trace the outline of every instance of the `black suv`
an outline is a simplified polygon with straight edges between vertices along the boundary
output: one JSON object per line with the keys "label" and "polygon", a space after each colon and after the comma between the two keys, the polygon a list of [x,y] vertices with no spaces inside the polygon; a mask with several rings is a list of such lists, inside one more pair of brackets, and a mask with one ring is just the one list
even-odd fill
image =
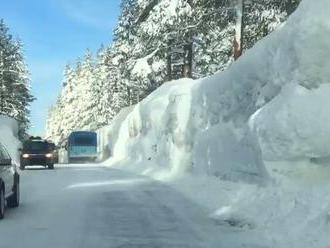
{"label": "black suv", "polygon": [[17,171],[16,166],[13,162],[9,154],[3,145],[0,142],[0,219],[3,219],[4,217],[6,202],[7,200],[7,207],[13,208],[19,206],[20,195],[19,184],[19,175]]}
{"label": "black suv", "polygon": [[25,141],[23,145],[23,149],[21,149],[20,168],[22,170],[24,170],[26,166],[37,166],[39,165],[47,167],[50,169],[54,169],[54,150],[51,144],[44,140],[40,139],[30,139],[26,141]]}

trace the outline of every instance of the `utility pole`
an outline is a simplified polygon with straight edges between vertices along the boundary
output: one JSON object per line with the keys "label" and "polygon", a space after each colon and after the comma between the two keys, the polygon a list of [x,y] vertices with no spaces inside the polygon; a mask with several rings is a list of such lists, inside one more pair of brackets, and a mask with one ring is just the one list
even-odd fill
{"label": "utility pole", "polygon": [[244,29],[245,23],[244,25],[245,4],[245,0],[237,0],[236,7],[236,19],[235,34],[233,47],[234,59],[236,60],[242,55],[243,49],[244,33]]}

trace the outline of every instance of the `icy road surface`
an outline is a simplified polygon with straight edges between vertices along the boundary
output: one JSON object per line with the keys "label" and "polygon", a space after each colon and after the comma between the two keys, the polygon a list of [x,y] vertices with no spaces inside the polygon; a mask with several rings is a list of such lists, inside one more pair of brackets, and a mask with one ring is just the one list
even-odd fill
{"label": "icy road surface", "polygon": [[0,248],[113,248],[147,247],[154,248],[189,247],[196,248],[221,247],[220,242],[213,239],[219,237],[218,228],[199,208],[169,187],[142,177],[131,175],[126,172],[93,166],[61,166],[52,171],[32,168],[21,172],[21,185],[22,203],[18,209],[8,209],[4,220],[0,221]]}

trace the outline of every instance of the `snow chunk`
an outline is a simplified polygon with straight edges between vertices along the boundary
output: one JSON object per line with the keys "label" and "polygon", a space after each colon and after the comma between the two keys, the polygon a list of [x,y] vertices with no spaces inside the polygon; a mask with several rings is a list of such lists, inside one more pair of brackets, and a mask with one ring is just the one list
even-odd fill
{"label": "snow chunk", "polygon": [[18,139],[18,126],[17,121],[8,117],[0,115],[0,142],[3,144],[10,154],[12,158],[16,164],[19,164],[20,159],[19,158],[19,152],[18,150],[21,145],[20,141]]}
{"label": "snow chunk", "polygon": [[319,88],[310,90],[298,85],[289,85],[283,89],[281,94],[255,114],[251,120],[251,124],[255,130],[259,138],[263,153],[264,158],[268,160],[281,160],[285,159],[290,160],[294,159],[309,158],[330,157],[330,150],[327,148],[330,140],[330,108],[328,107],[330,104],[329,96],[330,92],[330,84],[323,84]]}
{"label": "snow chunk", "polygon": [[132,71],[132,73],[138,76],[140,76],[142,77],[151,73],[152,73],[152,71],[151,67],[148,62],[148,57],[144,57],[146,58],[137,59],[135,65]]}

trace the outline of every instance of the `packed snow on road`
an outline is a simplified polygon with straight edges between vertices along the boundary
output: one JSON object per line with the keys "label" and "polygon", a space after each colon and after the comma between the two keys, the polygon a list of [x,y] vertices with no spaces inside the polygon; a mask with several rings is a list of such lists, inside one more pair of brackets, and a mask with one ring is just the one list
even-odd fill
{"label": "packed snow on road", "polygon": [[221,241],[218,235],[218,230],[205,216],[201,209],[184,196],[167,185],[155,181],[149,178],[117,170],[94,165],[63,165],[57,167],[55,171],[40,168],[27,170],[21,173],[22,202],[19,208],[7,210],[5,219],[0,224],[1,248],[23,247],[30,248],[40,247],[59,248],[84,248],[97,247],[101,248],[136,247],[217,247]]}

